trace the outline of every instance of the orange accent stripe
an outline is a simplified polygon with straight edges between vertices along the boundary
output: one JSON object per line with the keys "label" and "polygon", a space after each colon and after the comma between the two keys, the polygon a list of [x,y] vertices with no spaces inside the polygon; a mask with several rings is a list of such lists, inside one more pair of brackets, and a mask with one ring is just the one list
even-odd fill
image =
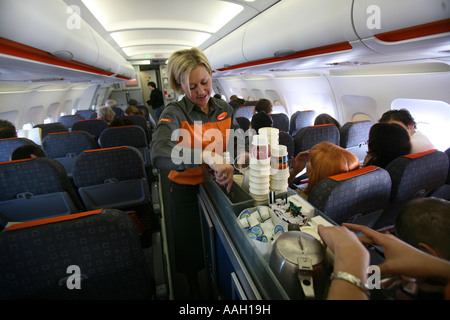
{"label": "orange accent stripe", "polygon": [[450,19],[441,20],[429,23],[406,28],[392,31],[375,35],[376,38],[382,41],[389,42],[393,42],[412,39],[427,36],[433,35],[441,33],[450,32]]}
{"label": "orange accent stripe", "polygon": [[356,176],[368,173],[378,169],[378,167],[374,166],[368,166],[366,167],[365,167],[337,175],[331,176],[329,178],[334,180],[336,181],[340,181],[348,179],[353,177]]}
{"label": "orange accent stripe", "polygon": [[53,65],[66,68],[97,74],[109,77],[114,76],[122,79],[131,80],[131,78],[121,76],[83,63],[74,60],[68,61],[58,58],[45,51],[32,47],[13,41],[0,37],[0,53],[16,57],[39,62]]}
{"label": "orange accent stripe", "polygon": [[433,153],[437,151],[437,149],[431,149],[426,151],[410,154],[402,156],[403,157],[413,159],[421,157],[426,155],[429,154]]}
{"label": "orange accent stripe", "polygon": [[309,127],[315,127],[328,126],[335,125],[333,124],[322,124],[318,125],[308,126]]}
{"label": "orange accent stripe", "polygon": [[94,214],[98,214],[104,209],[100,209],[96,210],[79,213],[73,214],[54,217],[30,221],[14,224],[10,226],[3,230],[6,231],[15,230],[25,228],[47,224],[57,222],[70,220],[79,218]]}
{"label": "orange accent stripe", "polygon": [[97,149],[93,149],[82,151],[86,153],[89,152],[95,152],[107,150],[117,149],[126,148],[126,146],[118,146],[116,147],[103,148]]}
{"label": "orange accent stripe", "polygon": [[8,163],[15,163],[20,162],[33,160],[30,158],[27,159],[21,159],[9,161],[0,162],[0,165]]}
{"label": "orange accent stripe", "polygon": [[239,64],[226,68],[216,69],[219,71],[224,71],[254,66],[295,59],[313,56],[317,55],[326,54],[354,49],[349,42],[342,42],[338,43],[309,49],[296,52],[292,54],[288,55],[284,57],[274,57],[261,59]]}
{"label": "orange accent stripe", "polygon": [[48,135],[54,135],[63,134],[67,134],[74,133],[82,131],[83,130],[76,130],[74,131],[70,131],[56,132],[48,133]]}

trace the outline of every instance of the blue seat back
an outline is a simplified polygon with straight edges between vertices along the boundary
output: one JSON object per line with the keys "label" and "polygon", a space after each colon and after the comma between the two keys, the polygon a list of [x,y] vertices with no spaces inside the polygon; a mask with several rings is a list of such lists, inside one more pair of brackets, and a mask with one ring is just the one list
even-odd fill
{"label": "blue seat back", "polygon": [[290,122],[290,132],[291,136],[295,136],[298,130],[305,127],[314,125],[314,120],[316,113],[314,110],[305,110],[303,111],[297,111],[291,115]]}
{"label": "blue seat back", "polygon": [[76,158],[73,171],[73,178],[74,182],[77,187],[84,204],[90,210],[101,208],[125,208],[150,203],[148,182],[144,165],[144,161],[141,154],[136,148],[127,146],[118,147],[85,151]]}
{"label": "blue seat back", "polygon": [[353,121],[345,123],[342,127],[340,131],[340,143],[341,147],[346,148],[354,147],[358,146],[362,143],[367,143],[370,129],[374,123],[368,120],[363,120],[361,121]]}
{"label": "blue seat back", "polygon": [[63,167],[58,161],[48,158],[36,158],[30,159],[4,162],[0,163],[0,188],[2,191],[0,194],[0,212],[7,221],[22,221],[29,220],[45,216],[47,214],[44,209],[46,205],[55,205],[56,200],[61,207],[55,208],[51,215],[67,213],[72,213],[84,209]]}
{"label": "blue seat back", "polygon": [[274,128],[278,128],[281,131],[285,132],[289,132],[289,117],[284,113],[272,113],[274,114],[270,114],[270,116],[272,119]]}
{"label": "blue seat back", "polygon": [[442,186],[445,182],[448,174],[449,160],[448,156],[443,152],[434,149],[423,152],[402,156],[397,158],[388,164],[386,168],[390,175],[392,180],[391,202],[400,202],[422,197],[426,196],[431,192]]}
{"label": "blue seat back", "polygon": [[14,150],[19,147],[23,145],[34,145],[36,144],[32,141],[26,138],[7,138],[5,139],[0,139],[0,162],[9,161]]}
{"label": "blue seat back", "polygon": [[72,129],[72,131],[78,131],[80,130],[88,132],[93,135],[95,139],[98,139],[102,132],[102,131],[108,127],[108,123],[102,119],[90,119],[86,120],[81,120],[73,124]]}
{"label": "blue seat back", "polygon": [[338,129],[335,125],[331,124],[327,124],[323,125],[310,126],[302,128],[298,131],[294,138],[295,152],[295,156],[300,152],[308,150],[318,143],[326,141],[334,144],[339,145],[340,138]]}
{"label": "blue seat back", "polygon": [[[135,223],[128,214],[118,210],[109,209],[89,212],[84,212],[67,216],[14,225],[0,233],[0,300],[23,299],[65,299],[69,300],[84,299],[98,300],[103,299],[152,299],[151,272],[146,262]],[[69,289],[68,284],[76,284],[74,273],[78,272],[80,289]]]}
{"label": "blue seat back", "polygon": [[381,168],[373,166],[368,166],[350,172],[329,177],[322,180],[315,186],[308,197],[308,202],[339,224],[346,222],[355,222],[365,216],[371,214],[375,214],[365,224],[371,223],[373,225],[379,216],[388,204],[390,195],[391,185],[391,180],[387,171]]}
{"label": "blue seat back", "polygon": [[70,130],[72,127],[75,122],[76,124],[76,122],[84,119],[81,115],[77,114],[73,115],[65,115],[58,118],[57,122],[59,122],[61,123]]}
{"label": "blue seat back", "polygon": [[41,128],[41,138],[44,139],[49,133],[68,132],[68,129],[62,123],[58,122],[53,122],[55,123],[42,124],[38,124],[33,127],[36,128]]}

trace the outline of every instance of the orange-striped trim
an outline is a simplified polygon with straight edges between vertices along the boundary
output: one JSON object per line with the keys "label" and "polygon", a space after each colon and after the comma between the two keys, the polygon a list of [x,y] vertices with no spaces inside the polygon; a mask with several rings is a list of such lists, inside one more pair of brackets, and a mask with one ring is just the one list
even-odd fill
{"label": "orange-striped trim", "polygon": [[63,134],[67,134],[79,132],[83,131],[81,130],[76,130],[74,131],[70,131],[54,132],[49,133],[46,135],[54,135]]}
{"label": "orange-striped trim", "polygon": [[274,57],[261,59],[239,64],[226,68],[216,69],[219,71],[225,71],[237,69],[241,68],[250,67],[266,64],[284,61],[301,58],[324,54],[346,51],[354,49],[348,41],[339,43],[318,47],[300,51],[294,53],[283,57]]}
{"label": "orange-striped trim", "polygon": [[431,149],[426,151],[410,154],[402,156],[403,157],[412,159],[419,158],[428,154],[429,154],[433,153],[437,151],[437,149]]}
{"label": "orange-striped trim", "polygon": [[30,158],[27,159],[21,159],[9,161],[0,162],[0,165],[10,163],[15,163],[27,161],[33,160]]}
{"label": "orange-striped trim", "polygon": [[365,167],[337,175],[331,176],[329,178],[336,181],[340,181],[344,180],[370,172],[374,171],[378,169],[378,167],[374,166],[367,166]]}
{"label": "orange-striped trim", "polygon": [[0,53],[16,57],[34,61],[53,65],[57,66],[101,75],[109,77],[113,76],[116,78],[131,80],[131,78],[125,77],[103,70],[99,68],[88,65],[74,60],[68,61],[58,58],[45,51],[32,47],[13,41],[0,37]]}
{"label": "orange-striped trim", "polygon": [[309,127],[315,127],[330,126],[335,124],[322,124],[318,125],[308,126]]}
{"label": "orange-striped trim", "polygon": [[108,150],[117,149],[125,148],[128,146],[119,146],[115,147],[103,148],[97,149],[93,149],[82,151],[86,153],[91,152],[95,152]]}
{"label": "orange-striped trim", "polygon": [[30,221],[14,224],[3,230],[6,231],[21,229],[46,224],[57,222],[65,221],[79,218],[95,214],[99,214],[104,209],[100,209],[96,210],[79,213],[73,214],[54,217]]}
{"label": "orange-striped trim", "polygon": [[349,123],[353,123],[364,122],[372,122],[369,120],[355,120],[353,121],[349,121]]}
{"label": "orange-striped trim", "polygon": [[412,39],[427,36],[443,33],[450,32],[450,19],[442,20],[424,24],[406,28],[383,33],[374,36],[379,40],[387,42],[394,42]]}

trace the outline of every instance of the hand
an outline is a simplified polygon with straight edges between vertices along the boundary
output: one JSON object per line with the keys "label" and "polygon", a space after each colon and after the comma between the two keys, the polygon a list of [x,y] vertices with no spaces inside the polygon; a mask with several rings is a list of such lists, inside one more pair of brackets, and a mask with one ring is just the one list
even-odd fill
{"label": "hand", "polygon": [[360,241],[355,233],[343,226],[333,226],[327,227],[319,224],[318,229],[319,234],[327,246],[334,254],[334,271],[342,271],[347,272],[361,279],[362,281],[366,281],[367,275],[365,274],[370,262],[370,254]]}
{"label": "hand", "polygon": [[385,262],[379,265],[381,274],[403,275],[413,277],[422,277],[440,279],[446,281],[450,281],[450,262],[431,255],[417,249],[394,236],[380,233],[364,226],[344,223],[343,225],[352,230],[363,233],[359,238],[362,243],[367,244],[377,245],[382,247],[385,255]]}
{"label": "hand", "polygon": [[224,186],[229,193],[230,191],[232,186],[233,180],[234,167],[232,165],[226,164],[216,164],[210,167],[214,170],[214,173],[217,183]]}
{"label": "hand", "polygon": [[309,158],[310,152],[309,150],[307,151],[299,152],[295,158],[292,158],[292,169],[294,170],[295,174],[297,174],[303,170],[306,166],[308,160]]}

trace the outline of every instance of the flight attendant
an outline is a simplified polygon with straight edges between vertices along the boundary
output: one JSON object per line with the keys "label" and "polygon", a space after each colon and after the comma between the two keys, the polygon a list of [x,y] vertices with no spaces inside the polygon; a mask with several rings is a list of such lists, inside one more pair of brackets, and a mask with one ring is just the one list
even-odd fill
{"label": "flight attendant", "polygon": [[[198,293],[197,273],[204,268],[204,261],[200,219],[197,196],[199,185],[203,182],[205,169],[209,166],[217,182],[230,191],[233,180],[233,166],[225,163],[223,152],[231,148],[234,139],[230,139],[229,146],[227,132],[240,128],[234,119],[232,107],[224,100],[211,97],[212,89],[212,69],[208,60],[201,50],[194,48],[174,52],[168,60],[168,70],[170,86],[176,92],[184,95],[180,101],[172,103],[166,106],[157,124],[151,145],[152,164],[155,168],[171,170],[168,177],[170,181],[170,215],[173,228],[175,259],[175,266],[177,271],[186,275],[191,291],[190,298],[195,298]],[[238,145],[244,146],[244,138],[241,134],[237,139],[241,140]]]}

